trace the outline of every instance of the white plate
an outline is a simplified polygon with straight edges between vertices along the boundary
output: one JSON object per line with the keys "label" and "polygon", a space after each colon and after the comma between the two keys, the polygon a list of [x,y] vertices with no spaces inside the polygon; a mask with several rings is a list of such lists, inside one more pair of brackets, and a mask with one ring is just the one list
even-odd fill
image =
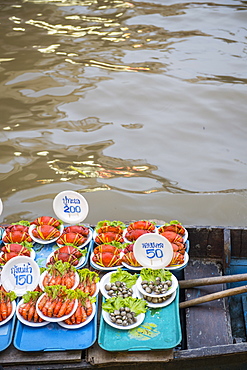
{"label": "white plate", "polygon": [[124,262],[122,262],[122,265],[126,268],[130,270],[137,271],[139,271],[145,267],[141,266],[133,266],[128,264]]}
{"label": "white plate", "polygon": [[[4,231],[2,235],[2,241],[5,245],[10,244],[19,244],[22,242],[4,242],[3,239],[6,235],[6,231]],[[33,240],[30,242],[28,242],[32,244],[35,242]],[[30,235],[28,231],[29,237]]]}
{"label": "white plate", "polygon": [[9,321],[10,321],[14,314],[15,314],[16,310],[16,302],[15,300],[11,302],[12,306],[12,311],[10,315],[4,320],[3,319],[0,323],[0,327],[1,326],[5,324]]}
{"label": "white plate", "polygon": [[61,235],[64,229],[64,225],[61,225],[56,228],[60,231],[60,235],[57,237],[50,240],[44,240],[40,238],[37,238],[33,236],[33,230],[38,226],[33,224],[34,225],[30,225],[29,230],[29,234],[34,241],[40,244],[49,244],[55,242]]}
{"label": "white plate", "polygon": [[[185,233],[183,234],[178,234],[178,235],[182,236],[183,240],[183,244],[184,243],[187,241],[188,237],[188,233],[187,229],[183,228],[185,229]],[[160,227],[162,227],[161,225]]]}
{"label": "white plate", "polygon": [[[116,272],[114,271],[112,271],[104,275],[101,279],[99,283],[99,288],[102,295],[106,298],[111,298],[111,296],[109,296],[106,289],[105,290],[105,285],[109,283],[110,283],[110,279],[112,274]],[[133,291],[132,297],[136,297],[137,295],[137,289],[135,283],[132,287]]]}
{"label": "white plate", "polygon": [[90,263],[92,267],[98,270],[105,271],[109,271],[116,270],[120,267],[122,267],[122,264],[120,265],[115,266],[111,267],[103,267],[93,262],[92,258],[94,255],[94,253],[91,253],[90,258]]}
{"label": "white plate", "polygon": [[110,316],[109,313],[103,310],[102,311],[102,316],[106,323],[113,327],[117,329],[124,330],[129,330],[134,328],[140,325],[141,325],[145,318],[145,313],[142,313],[137,316],[137,320],[134,324],[126,326],[124,326],[118,325],[114,323],[110,320]]}
{"label": "white plate", "polygon": [[25,325],[32,327],[41,327],[46,325],[49,324],[49,321],[36,322],[36,323],[32,321],[25,320],[21,314],[19,312],[19,307],[24,301],[25,300],[21,299],[17,306],[16,311],[16,315],[19,321],[23,323]]}
{"label": "white plate", "polygon": [[[83,248],[92,240],[93,234],[92,230],[89,229],[89,233],[87,237],[87,239],[83,244],[76,246],[77,248],[81,249]],[[59,244],[57,243],[58,246],[61,247],[66,246],[63,244]]]}
{"label": "white plate", "polygon": [[173,275],[172,276],[172,284],[169,290],[164,294],[153,294],[155,293],[149,294],[143,289],[141,284],[142,280],[141,276],[139,276],[137,280],[136,285],[139,291],[144,295],[152,297],[163,297],[171,294],[176,290],[178,286],[178,282],[177,278]]}
{"label": "white plate", "polygon": [[[36,253],[32,248],[31,250],[30,257],[28,258],[32,258],[34,261],[36,254]],[[5,253],[1,252],[0,252],[0,257]]]}
{"label": "white plate", "polygon": [[[176,296],[177,290],[176,291],[172,293],[171,297],[170,297],[161,303],[153,303],[149,302],[146,300],[148,307],[153,308],[162,308],[167,306],[174,301],[174,300]],[[138,291],[138,298],[143,299],[144,299],[142,293]]]}
{"label": "white plate", "polygon": [[4,265],[1,273],[2,285],[6,291],[13,291],[18,295],[16,296],[21,296],[27,292],[25,291],[30,291],[34,290],[37,286],[39,282],[40,274],[40,269],[38,265],[31,257],[23,256],[18,256],[11,259]]}
{"label": "white plate", "polygon": [[[39,284],[40,288],[44,291],[44,290],[43,282],[45,275],[49,272],[45,271],[41,274]],[[77,285],[78,287],[79,281],[79,276],[77,272],[75,272],[75,283],[73,287],[71,288],[72,290],[76,289]]]}
{"label": "white plate", "polygon": [[82,327],[91,322],[94,317],[96,313],[96,304],[94,303],[92,303],[92,306],[93,310],[91,315],[87,317],[86,321],[83,322],[79,324],[75,324],[69,325],[64,322],[65,321],[58,322],[59,325],[64,328],[69,329],[77,329]]}
{"label": "white plate", "polygon": [[136,240],[134,244],[133,251],[135,257],[139,264],[145,267],[156,269],[164,268],[169,264],[172,259],[173,255],[173,249],[171,243],[163,236],[157,233],[149,233],[141,236]]}
{"label": "white plate", "polygon": [[175,270],[183,268],[186,266],[189,260],[189,256],[187,252],[185,252],[184,257],[184,262],[185,263],[171,266],[166,266],[165,269],[169,270],[173,271],[171,270]]}
{"label": "white plate", "polygon": [[38,304],[43,297],[46,293],[45,293],[41,295],[37,301],[36,305],[36,309],[39,316],[45,320],[51,322],[58,322],[66,320],[68,318],[73,315],[73,314],[76,310],[78,305],[78,301],[76,298],[74,306],[72,310],[68,315],[64,315],[64,316],[57,318],[59,317],[50,317],[46,316],[39,310],[38,305]]}
{"label": "white plate", "polygon": [[[134,244],[136,240],[132,241],[128,240],[126,237],[126,233],[128,232],[127,227],[125,230],[124,228],[123,235],[124,241],[125,243],[129,243],[133,244],[132,243]],[[145,233],[148,234],[158,234],[158,230],[156,226],[154,231],[150,233]]]}
{"label": "white plate", "polygon": [[[86,257],[84,256],[83,255],[80,259],[79,257],[78,264],[75,266],[74,267],[78,269],[79,268],[84,264]],[[48,265],[51,258],[51,256],[52,258],[54,254],[54,250],[47,258],[46,263],[46,265]]]}

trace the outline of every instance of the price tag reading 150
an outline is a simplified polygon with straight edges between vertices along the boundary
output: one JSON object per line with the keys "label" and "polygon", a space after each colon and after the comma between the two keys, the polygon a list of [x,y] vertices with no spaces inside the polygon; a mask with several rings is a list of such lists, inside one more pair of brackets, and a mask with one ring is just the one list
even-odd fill
{"label": "price tag reading 150", "polygon": [[83,196],[76,192],[72,191],[63,191],[54,198],[53,205],[54,212],[56,213],[57,217],[66,223],[72,224],[73,223],[78,223],[84,220],[88,213],[88,205],[86,200]]}
{"label": "price tag reading 150", "polygon": [[23,295],[27,291],[34,290],[37,286],[39,281],[40,273],[39,267],[35,261],[32,258],[24,256],[17,256],[8,261],[4,266],[2,272],[1,277],[3,286],[6,290],[13,291],[19,296]]}
{"label": "price tag reading 150", "polygon": [[173,249],[171,244],[166,238],[161,235],[154,233],[148,233],[139,237],[134,244],[133,251],[135,257],[140,264],[145,267],[156,269],[163,268],[167,266],[170,262],[173,256]]}

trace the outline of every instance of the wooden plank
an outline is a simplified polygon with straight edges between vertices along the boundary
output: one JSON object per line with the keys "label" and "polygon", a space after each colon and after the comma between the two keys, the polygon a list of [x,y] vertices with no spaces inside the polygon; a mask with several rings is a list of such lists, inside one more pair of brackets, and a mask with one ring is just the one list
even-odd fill
{"label": "wooden plank", "polygon": [[[232,339],[228,309],[226,305],[226,299],[224,298],[202,304],[198,306],[190,307],[186,309],[187,348],[190,349],[204,347],[208,347],[220,345],[224,345],[232,343]],[[213,262],[193,261],[190,260],[188,265],[185,270],[185,279],[219,276],[221,274],[218,264]],[[217,284],[197,288],[185,289],[185,300],[195,299],[195,298],[220,291],[226,288],[223,284]]]}
{"label": "wooden plank", "polygon": [[11,365],[23,363],[28,364],[28,363],[33,364],[57,363],[74,362],[80,362],[82,355],[82,351],[64,351],[42,352],[23,352],[18,350],[11,344],[7,349],[0,353],[0,364],[5,365]]}
{"label": "wooden plank", "polygon": [[218,258],[222,260],[224,251],[224,237],[223,233],[225,228],[215,227],[201,227],[197,226],[193,227],[189,226],[185,226],[188,231],[190,244],[190,249],[189,253],[191,258],[214,258],[214,259]]}
{"label": "wooden plank", "polygon": [[102,365],[106,364],[108,365],[115,364],[119,364],[119,366],[126,364],[140,363],[144,363],[146,364],[150,363],[159,362],[164,363],[173,360],[173,349],[168,350],[150,351],[141,351],[119,352],[109,352],[104,350],[96,343],[86,351],[86,359],[90,364],[95,365]]}

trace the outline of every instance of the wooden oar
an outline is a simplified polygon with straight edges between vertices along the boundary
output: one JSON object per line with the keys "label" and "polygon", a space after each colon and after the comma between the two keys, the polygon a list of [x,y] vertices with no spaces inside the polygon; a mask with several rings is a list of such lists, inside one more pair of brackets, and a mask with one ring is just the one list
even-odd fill
{"label": "wooden oar", "polygon": [[216,284],[229,283],[234,282],[247,281],[247,273],[245,274],[240,274],[230,275],[220,276],[214,277],[202,278],[187,280],[180,280],[179,282],[179,286],[181,289],[184,288],[190,288],[198,286],[211,285]]}
{"label": "wooden oar", "polygon": [[215,300],[226,297],[243,293],[247,292],[247,285],[243,286],[230,289],[225,290],[218,292],[210,294],[197,298],[186,301],[179,304],[179,308],[185,308],[193,306],[199,304]]}

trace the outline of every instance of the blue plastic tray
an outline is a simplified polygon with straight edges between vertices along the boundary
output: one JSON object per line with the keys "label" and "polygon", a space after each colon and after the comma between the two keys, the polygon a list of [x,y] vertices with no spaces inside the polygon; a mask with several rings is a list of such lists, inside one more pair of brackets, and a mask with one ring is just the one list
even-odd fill
{"label": "blue plastic tray", "polygon": [[16,319],[16,315],[14,314],[11,320],[9,321],[5,324],[1,326],[0,327],[0,351],[2,351],[4,350],[11,344],[14,332],[14,328]]}
{"label": "blue plastic tray", "polygon": [[78,350],[83,350],[93,345],[97,337],[97,306],[96,308],[96,314],[91,322],[79,329],[68,329],[62,328],[58,323],[50,323],[45,326],[36,328],[27,326],[23,324],[17,319],[17,323],[13,343],[18,350],[25,351],[55,351]]}
{"label": "blue plastic tray", "polygon": [[161,308],[149,308],[147,312],[143,323],[136,328],[129,330],[120,330],[112,327],[106,323],[101,316],[98,339],[98,343],[101,348],[108,351],[144,351],[151,350],[170,349],[176,347],[181,341],[182,337],[179,313],[179,291],[177,291],[175,300],[168,306]]}

